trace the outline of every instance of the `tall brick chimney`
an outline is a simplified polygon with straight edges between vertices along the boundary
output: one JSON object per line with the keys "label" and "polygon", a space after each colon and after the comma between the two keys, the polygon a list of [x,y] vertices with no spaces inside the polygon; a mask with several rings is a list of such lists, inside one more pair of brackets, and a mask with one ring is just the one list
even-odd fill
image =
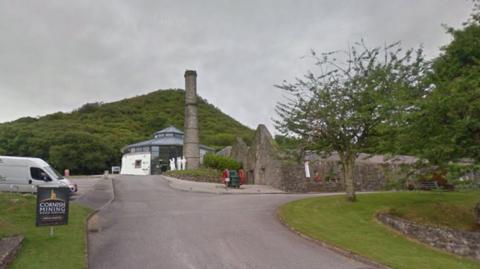
{"label": "tall brick chimney", "polygon": [[184,75],[185,79],[185,114],[184,137],[183,154],[187,161],[186,165],[186,169],[194,169],[199,167],[200,163],[199,137],[198,118],[197,106],[196,79],[197,75],[195,70],[186,70]]}

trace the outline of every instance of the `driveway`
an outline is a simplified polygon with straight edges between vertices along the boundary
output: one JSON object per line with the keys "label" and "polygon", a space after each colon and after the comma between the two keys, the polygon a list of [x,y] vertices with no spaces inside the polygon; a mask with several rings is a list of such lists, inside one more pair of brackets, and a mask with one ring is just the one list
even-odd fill
{"label": "driveway", "polygon": [[277,269],[308,268],[367,268],[368,266],[335,253],[298,236],[279,223],[276,217],[276,208],[283,203],[303,197],[298,195],[278,194],[242,195],[221,195],[202,193],[195,193],[171,189],[165,179],[160,176],[119,176],[114,180],[115,200],[99,212],[98,219],[101,230],[89,234],[89,268],[166,268],[170,269],[181,268],[273,268]]}
{"label": "driveway", "polygon": [[69,179],[78,186],[78,192],[72,195],[71,200],[90,208],[95,209],[99,209],[107,203],[113,198],[112,182],[111,179],[105,179],[101,177],[95,176],[91,176],[87,177],[77,177]]}

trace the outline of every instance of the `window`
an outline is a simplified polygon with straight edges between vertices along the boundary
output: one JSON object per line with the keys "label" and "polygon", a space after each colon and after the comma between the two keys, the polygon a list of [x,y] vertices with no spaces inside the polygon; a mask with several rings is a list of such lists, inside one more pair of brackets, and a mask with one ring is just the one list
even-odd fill
{"label": "window", "polygon": [[142,160],[135,160],[135,168],[141,168]]}
{"label": "window", "polygon": [[48,167],[44,167],[45,171],[49,172],[49,174],[56,176],[56,178],[60,180],[65,178],[59,173],[59,172],[52,167],[50,166],[46,166]]}
{"label": "window", "polygon": [[31,167],[30,169],[31,177],[32,179],[37,180],[48,181],[52,181],[52,180],[42,169],[35,167]]}

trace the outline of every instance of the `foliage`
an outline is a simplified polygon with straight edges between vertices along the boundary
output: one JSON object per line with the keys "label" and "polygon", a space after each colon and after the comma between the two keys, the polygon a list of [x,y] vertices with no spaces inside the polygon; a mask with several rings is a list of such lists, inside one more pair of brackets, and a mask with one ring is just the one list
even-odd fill
{"label": "foliage", "polygon": [[211,182],[220,183],[221,179],[222,171],[216,169],[208,168],[197,168],[199,169],[181,170],[169,171],[165,172],[165,175],[177,178],[195,181],[204,182]]}
{"label": "foliage", "polygon": [[204,156],[203,163],[205,167],[216,169],[222,171],[226,169],[233,170],[237,170],[241,168],[241,165],[235,160],[229,157],[220,156],[212,153],[209,153]]}
{"label": "foliage", "polygon": [[[415,208],[418,204],[428,208],[438,202],[469,206],[478,198],[479,192],[457,193],[390,192],[358,196],[362,203],[348,203],[339,196],[327,197],[318,197],[291,202],[279,208],[279,215],[286,223],[297,231],[310,237],[324,241],[330,244],[369,258],[392,268],[436,268],[440,269],[461,268],[479,268],[479,263],[468,259],[458,257],[416,242],[402,236],[376,221],[374,215],[380,211],[387,211],[393,208]],[[436,211],[431,208],[430,212]]]}
{"label": "foliage", "polygon": [[[60,112],[37,118],[25,117],[12,122],[0,124],[0,154],[16,156],[33,156],[45,159],[61,172],[68,167],[73,174],[90,174],[101,173],[113,165],[119,165],[121,158],[121,148],[129,144],[150,139],[153,133],[172,124],[181,129],[184,125],[184,90],[159,90],[146,95],[140,96],[111,103],[89,103],[70,113],[64,113]],[[254,132],[233,119],[199,97],[199,117],[200,143],[216,148],[222,148],[233,143],[236,135],[251,140]]]}
{"label": "foliage", "polygon": [[441,226],[460,230],[471,231],[480,231],[480,226],[475,223],[473,212],[477,198],[472,193],[460,196],[466,199],[450,199],[450,195],[443,193],[435,193],[434,198],[430,201],[425,201],[421,203],[407,203],[402,205],[398,205],[391,209],[389,213],[415,222],[433,226]]}
{"label": "foliage", "polygon": [[[276,121],[277,129],[285,135],[290,135],[301,139],[314,149],[329,153],[335,150],[339,154],[342,166],[348,198],[353,201],[355,196],[353,177],[353,164],[359,152],[373,152],[381,146],[379,142],[383,137],[381,131],[387,127],[396,127],[403,121],[403,117],[413,109],[413,100],[423,95],[422,79],[428,69],[428,64],[424,63],[422,50],[402,52],[397,43],[383,47],[368,48],[363,41],[351,47],[348,51],[323,53],[319,56],[312,51],[313,57],[319,70],[319,75],[309,72],[303,79],[299,78],[293,83],[285,82],[277,87],[287,92],[290,96],[286,102],[277,104],[277,112],[280,119]],[[344,61],[337,59],[347,57]]]}
{"label": "foliage", "polygon": [[442,54],[433,61],[432,67],[433,71],[426,81],[431,84],[430,91],[421,102],[421,108],[413,119],[411,127],[404,132],[407,139],[399,141],[405,145],[409,145],[409,153],[418,155],[429,159],[431,163],[440,164],[455,161],[461,158],[472,158],[480,162],[480,16],[479,9],[476,9],[470,21],[466,23],[464,28],[460,29],[447,28],[447,32],[454,38],[449,45],[442,47]]}
{"label": "foliage", "polygon": [[405,190],[406,186],[406,178],[399,178],[397,179],[392,179],[387,181],[385,186],[384,187],[385,190]]}
{"label": "foliage", "polygon": [[449,183],[454,185],[456,190],[476,190],[480,189],[480,181],[479,177],[480,173],[480,165],[452,164],[447,165],[447,172],[446,176]]}
{"label": "foliage", "polygon": [[36,200],[34,195],[24,195],[8,193],[0,193],[0,238],[11,235],[23,234],[25,237],[21,250],[11,266],[8,268],[86,268],[85,251],[85,229],[84,225],[87,216],[92,210],[82,207],[75,203],[70,203],[69,225],[55,227],[55,237],[49,237],[49,227],[35,227],[35,206]]}

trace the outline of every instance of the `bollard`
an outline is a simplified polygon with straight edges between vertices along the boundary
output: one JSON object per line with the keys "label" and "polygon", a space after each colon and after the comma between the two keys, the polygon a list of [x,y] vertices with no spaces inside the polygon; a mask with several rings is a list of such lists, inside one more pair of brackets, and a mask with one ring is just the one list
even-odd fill
{"label": "bollard", "polygon": [[64,172],[64,176],[66,177],[70,176],[70,172],[69,169],[65,169]]}
{"label": "bollard", "polygon": [[106,170],[105,169],[103,177],[104,179],[108,179],[109,177],[109,172],[110,171]]}

